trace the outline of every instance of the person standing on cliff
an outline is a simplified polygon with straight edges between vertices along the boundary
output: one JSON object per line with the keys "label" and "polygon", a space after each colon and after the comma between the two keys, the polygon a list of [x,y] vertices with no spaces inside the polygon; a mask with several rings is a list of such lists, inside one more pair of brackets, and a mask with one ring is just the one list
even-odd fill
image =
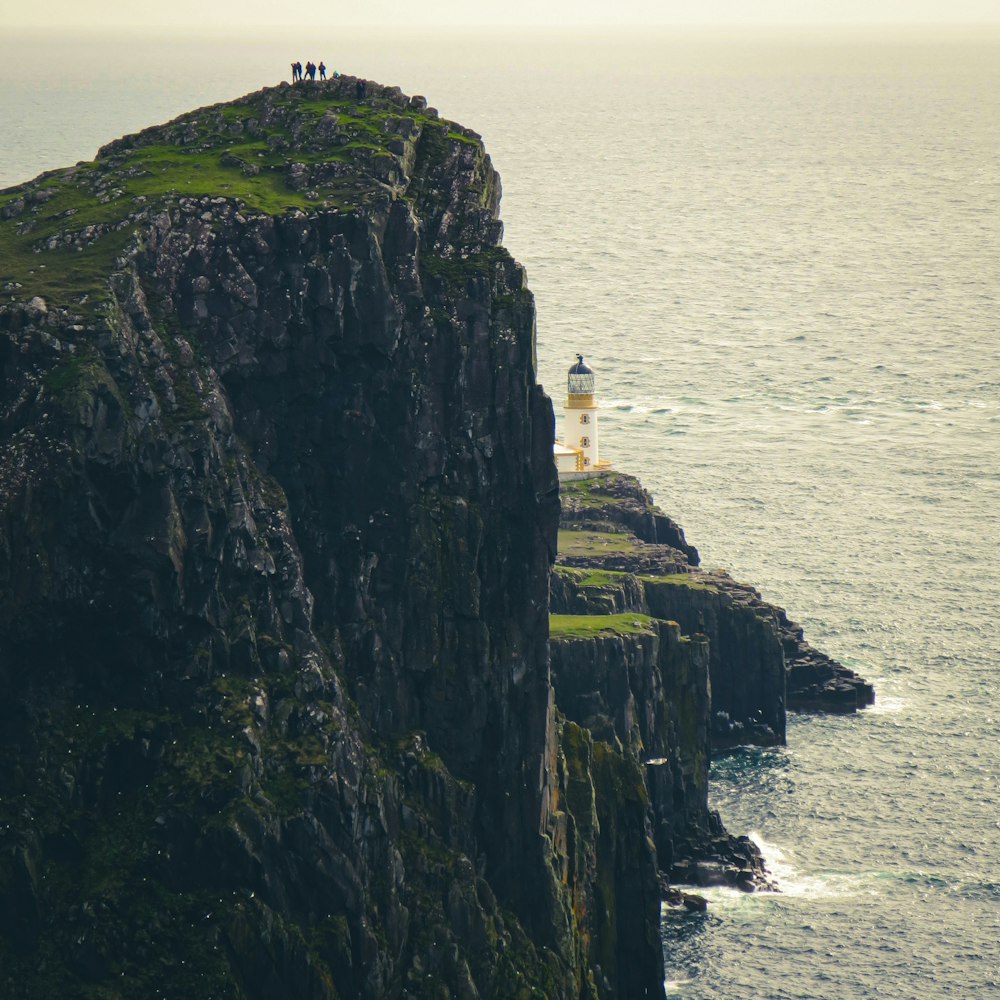
{"label": "person standing on cliff", "polygon": [[321,82],[326,80],[326,69],[325,65],[321,59],[318,69]]}

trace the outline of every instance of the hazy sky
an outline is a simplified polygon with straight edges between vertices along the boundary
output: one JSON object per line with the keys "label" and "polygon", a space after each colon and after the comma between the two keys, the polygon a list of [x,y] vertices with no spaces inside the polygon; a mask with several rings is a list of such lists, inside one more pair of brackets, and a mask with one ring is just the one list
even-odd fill
{"label": "hazy sky", "polygon": [[585,26],[599,24],[757,24],[983,22],[1000,22],[1000,0],[504,0],[499,4],[469,0],[269,0],[39,0],[0,0],[0,25],[54,28],[59,26],[130,27],[161,25],[194,28],[205,25],[239,28],[260,25],[312,26],[327,29],[342,25],[385,25],[423,27],[493,24]]}

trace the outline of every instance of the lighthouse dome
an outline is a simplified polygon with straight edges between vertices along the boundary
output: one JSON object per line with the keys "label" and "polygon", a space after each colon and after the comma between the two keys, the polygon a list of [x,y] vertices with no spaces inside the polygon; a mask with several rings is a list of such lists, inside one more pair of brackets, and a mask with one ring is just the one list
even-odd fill
{"label": "lighthouse dome", "polygon": [[593,370],[585,364],[582,354],[577,354],[578,361],[568,371],[568,392],[572,395],[592,395],[595,391],[595,376]]}

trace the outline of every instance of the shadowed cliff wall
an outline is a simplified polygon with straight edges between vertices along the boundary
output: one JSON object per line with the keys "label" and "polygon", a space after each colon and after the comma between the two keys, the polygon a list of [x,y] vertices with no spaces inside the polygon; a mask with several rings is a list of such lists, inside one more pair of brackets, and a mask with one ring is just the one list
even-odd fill
{"label": "shadowed cliff wall", "polygon": [[[0,194],[0,241],[12,266],[0,315],[2,505],[0,509],[0,806],[0,981],[28,996],[70,995],[77,988],[217,997],[566,997],[661,996],[662,964],[651,902],[619,925],[574,908],[612,871],[622,891],[656,899],[655,868],[631,864],[644,851],[644,806],[617,826],[577,824],[568,806],[567,773],[594,789],[595,814],[609,818],[642,787],[609,780],[620,765],[591,756],[568,763],[549,682],[547,589],[558,515],[551,406],[534,381],[534,308],[522,271],[499,246],[499,180],[474,133],[440,121],[424,103],[372,84],[361,106],[349,81],[260,92],[106,146],[97,160]],[[571,864],[572,849],[601,863]]]}

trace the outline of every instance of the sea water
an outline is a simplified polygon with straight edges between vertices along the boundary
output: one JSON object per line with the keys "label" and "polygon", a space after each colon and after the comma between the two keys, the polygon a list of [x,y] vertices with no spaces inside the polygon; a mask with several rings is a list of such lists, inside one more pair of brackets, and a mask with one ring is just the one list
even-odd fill
{"label": "sea water", "polygon": [[663,930],[669,995],[688,998],[955,998],[1000,996],[1000,813],[998,807],[1000,519],[1000,35],[993,31],[660,32],[631,35],[348,33],[330,30],[263,37],[229,35],[183,39],[7,34],[0,38],[0,186],[88,157],[111,137],[280,80],[295,57],[398,85],[482,134],[503,178],[506,245],[526,266],[537,303],[539,376],[559,404],[568,365],[580,351],[598,374],[604,456],[641,479],[713,566],[721,565],[790,610],[813,643],[877,683],[877,706],[854,717],[792,716],[787,748],[739,751],[713,763],[712,799],[732,831],[757,837],[783,892],[769,896],[712,891],[708,913],[666,917]]}

